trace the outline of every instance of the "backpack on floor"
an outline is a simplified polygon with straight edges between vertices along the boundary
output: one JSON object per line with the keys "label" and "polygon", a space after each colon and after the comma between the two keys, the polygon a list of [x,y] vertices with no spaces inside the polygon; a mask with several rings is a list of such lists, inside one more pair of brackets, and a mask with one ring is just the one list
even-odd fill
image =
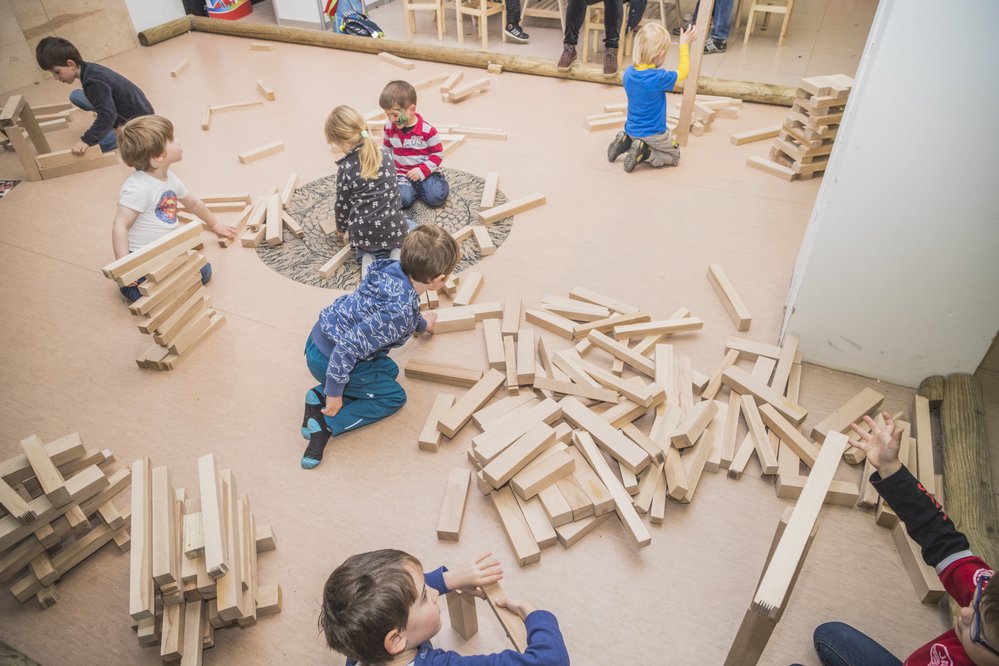
{"label": "backpack on floor", "polygon": [[336,31],[345,34],[376,38],[384,38],[384,34],[380,27],[364,14],[355,12],[351,12],[338,18]]}

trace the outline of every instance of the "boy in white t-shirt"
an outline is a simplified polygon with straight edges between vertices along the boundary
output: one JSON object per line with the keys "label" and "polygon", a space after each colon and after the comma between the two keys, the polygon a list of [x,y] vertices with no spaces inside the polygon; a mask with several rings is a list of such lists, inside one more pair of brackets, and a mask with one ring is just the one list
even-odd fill
{"label": "boy in white t-shirt", "polygon": [[[126,164],[136,169],[123,184],[112,231],[113,250],[117,260],[177,229],[178,200],[190,212],[205,222],[208,228],[220,238],[235,239],[236,231],[233,227],[223,225],[198,197],[191,194],[177,176],[169,171],[171,164],[181,161],[183,152],[179,143],[175,141],[172,122],[160,116],[149,115],[136,118],[125,124],[119,132],[118,143],[122,159]],[[141,297],[138,286],[142,279],[120,289],[123,296],[131,302]],[[211,266],[207,263],[201,270],[203,285],[211,278]]]}

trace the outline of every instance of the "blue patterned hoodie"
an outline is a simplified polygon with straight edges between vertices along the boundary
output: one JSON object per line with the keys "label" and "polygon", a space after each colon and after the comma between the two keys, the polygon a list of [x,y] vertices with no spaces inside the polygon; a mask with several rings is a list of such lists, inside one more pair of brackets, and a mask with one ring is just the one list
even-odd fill
{"label": "blue patterned hoodie", "polygon": [[372,263],[367,274],[355,292],[340,297],[321,312],[311,334],[312,340],[322,353],[329,356],[324,393],[328,396],[340,397],[357,362],[387,355],[389,349],[403,345],[415,331],[423,332],[428,324],[420,313],[418,296],[409,277],[403,273],[399,261],[383,259]]}

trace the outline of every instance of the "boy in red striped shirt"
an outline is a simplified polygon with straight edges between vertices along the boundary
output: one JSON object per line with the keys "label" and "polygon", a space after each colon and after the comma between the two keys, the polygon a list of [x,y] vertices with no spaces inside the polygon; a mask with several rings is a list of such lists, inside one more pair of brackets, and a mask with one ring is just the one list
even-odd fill
{"label": "boy in red striped shirt", "polygon": [[417,95],[413,86],[406,81],[392,81],[386,85],[380,96],[379,103],[387,117],[384,134],[384,146],[391,152],[398,174],[402,209],[409,208],[418,198],[432,208],[442,207],[449,193],[449,186],[445,177],[438,170],[443,158],[443,146],[436,129],[416,112]]}

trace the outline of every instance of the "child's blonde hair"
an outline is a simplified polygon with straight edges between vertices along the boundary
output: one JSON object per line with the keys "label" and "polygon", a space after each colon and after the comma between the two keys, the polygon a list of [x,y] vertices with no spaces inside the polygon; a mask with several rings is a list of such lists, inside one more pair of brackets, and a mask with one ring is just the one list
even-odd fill
{"label": "child's blonde hair", "polygon": [[633,50],[633,61],[635,65],[652,64],[656,57],[667,52],[670,44],[670,40],[667,30],[660,22],[649,22],[640,28],[635,35]]}
{"label": "child's blonde hair", "polygon": [[174,129],[171,121],[161,116],[155,115],[147,115],[135,118],[127,122],[118,132],[117,138],[121,157],[124,163],[140,171],[148,171],[151,167],[150,160],[166,153],[166,145],[174,139]]}
{"label": "child's blonde hair", "polygon": [[336,142],[353,146],[358,144],[362,144],[359,156],[361,169],[361,177],[367,180],[376,178],[382,163],[382,154],[378,145],[369,133],[367,123],[359,113],[349,106],[341,105],[332,110],[325,123],[325,135],[328,143]]}

